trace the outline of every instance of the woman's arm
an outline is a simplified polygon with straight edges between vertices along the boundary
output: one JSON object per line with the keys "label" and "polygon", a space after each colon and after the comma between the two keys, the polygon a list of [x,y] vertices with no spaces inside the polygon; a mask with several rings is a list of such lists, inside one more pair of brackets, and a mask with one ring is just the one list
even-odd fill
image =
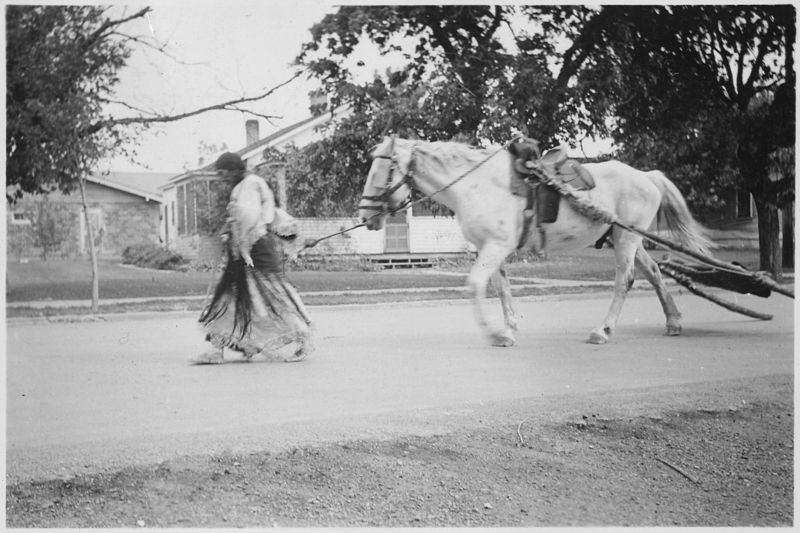
{"label": "woman's arm", "polygon": [[274,196],[272,191],[264,179],[259,179],[258,182],[259,192],[261,199],[261,221],[265,226],[273,221],[275,216],[275,203]]}

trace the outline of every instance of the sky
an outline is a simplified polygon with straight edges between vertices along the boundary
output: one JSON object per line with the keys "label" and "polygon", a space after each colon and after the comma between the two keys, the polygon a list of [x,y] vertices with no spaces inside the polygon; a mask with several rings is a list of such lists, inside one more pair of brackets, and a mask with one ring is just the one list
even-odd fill
{"label": "sky", "polygon": [[[300,51],[302,44],[311,40],[310,28],[348,0],[269,0],[151,0],[152,13],[128,26],[128,32],[137,35],[148,35],[166,46],[167,55],[140,46],[120,73],[117,98],[138,108],[171,115],[246,96],[261,94],[290,80],[297,70],[291,64]],[[246,145],[245,120],[258,119],[261,138],[309,117],[309,91],[318,87],[318,81],[298,78],[249,108],[257,113],[276,117],[269,119],[241,112],[215,111],[161,126],[154,126],[142,134],[133,147],[137,152],[134,161],[121,157],[103,162],[99,170],[126,171],[180,172],[200,166],[199,158],[203,156],[206,165],[216,154],[201,153],[202,144],[236,151]],[[393,59],[379,56],[375,50],[362,45],[357,56],[365,63],[356,79],[368,76],[393,64]],[[140,9],[142,5],[115,4],[116,15],[129,15]],[[590,141],[583,147],[591,153],[608,148]],[[124,109],[117,117],[130,116],[132,112]]]}
{"label": "sky", "polygon": [[[138,35],[151,35],[160,43],[166,43],[167,56],[146,47],[139,47],[121,72],[116,98],[138,108],[165,114],[175,114],[242,97],[261,94],[289,80],[296,70],[291,63],[311,36],[309,29],[335,8],[333,4],[317,0],[295,0],[194,2],[174,0],[151,3],[153,10],[149,17],[128,26],[128,32]],[[246,146],[245,120],[258,118],[261,137],[309,117],[309,93],[318,83],[301,77],[249,108],[260,114],[278,117],[271,120],[236,111],[212,112],[161,126],[154,126],[140,136],[135,147],[137,154],[135,162],[119,157],[103,163],[109,170],[128,171],[179,172],[197,166],[201,144],[220,146],[224,144],[232,151]],[[115,5],[118,14],[134,13],[140,6]],[[119,116],[130,116],[133,112],[120,109]],[[206,154],[206,164],[212,155]]]}

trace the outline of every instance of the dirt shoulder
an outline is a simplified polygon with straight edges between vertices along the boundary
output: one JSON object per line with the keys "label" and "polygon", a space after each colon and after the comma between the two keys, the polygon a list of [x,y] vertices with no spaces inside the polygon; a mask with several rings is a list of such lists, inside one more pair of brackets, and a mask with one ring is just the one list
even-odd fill
{"label": "dirt shoulder", "polygon": [[7,527],[236,527],[293,526],[473,527],[562,526],[788,526],[793,524],[793,377],[784,375],[742,381],[718,382],[572,398],[567,408],[563,399],[532,399],[476,408],[464,423],[437,431],[387,439],[351,440],[248,454],[181,457],[162,463],[59,480],[23,483],[7,486]]}

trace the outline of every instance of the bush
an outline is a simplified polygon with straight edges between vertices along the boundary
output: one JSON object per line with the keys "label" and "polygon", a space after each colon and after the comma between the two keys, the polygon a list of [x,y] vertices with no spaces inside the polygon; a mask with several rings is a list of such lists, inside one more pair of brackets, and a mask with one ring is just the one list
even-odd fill
{"label": "bush", "polygon": [[334,272],[351,271],[372,272],[379,271],[383,268],[373,263],[367,258],[363,256],[336,256],[312,255],[304,256],[302,255],[287,262],[287,268],[296,271],[323,271]]}
{"label": "bush", "polygon": [[138,244],[127,247],[122,254],[122,260],[123,264],[130,264],[141,267],[163,270],[177,270],[185,268],[187,262],[179,254],[151,243]]}

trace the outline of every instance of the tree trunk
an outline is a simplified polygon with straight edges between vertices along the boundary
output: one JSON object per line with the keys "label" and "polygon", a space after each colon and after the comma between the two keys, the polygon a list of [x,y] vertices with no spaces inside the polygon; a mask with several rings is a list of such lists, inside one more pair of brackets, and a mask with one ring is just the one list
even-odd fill
{"label": "tree trunk", "polygon": [[758,227],[760,259],[760,269],[773,275],[775,281],[782,282],[782,264],[781,249],[779,237],[780,229],[780,217],[778,208],[776,206],[769,204],[758,198],[755,198],[755,202],[758,216]]}
{"label": "tree trunk", "polygon": [[783,259],[782,264],[783,268],[794,269],[794,202],[782,209],[783,215],[782,227],[783,233]]}
{"label": "tree trunk", "polygon": [[78,180],[86,226],[88,234],[89,247],[92,269],[92,299],[91,308],[93,313],[97,313],[99,308],[99,288],[98,263],[93,230],[89,216],[85,192],[85,182],[83,178],[79,178]]}

